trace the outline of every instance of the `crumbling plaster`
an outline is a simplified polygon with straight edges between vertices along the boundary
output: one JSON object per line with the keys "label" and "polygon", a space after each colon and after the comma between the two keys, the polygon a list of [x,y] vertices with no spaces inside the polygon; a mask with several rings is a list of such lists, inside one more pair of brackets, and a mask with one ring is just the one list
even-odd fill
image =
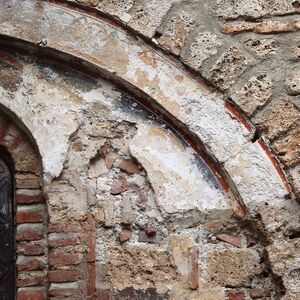
{"label": "crumbling plaster", "polygon": [[[253,204],[265,202],[271,200],[274,205],[280,203],[288,192],[285,188],[282,180],[267,155],[261,148],[258,142],[252,144],[251,139],[252,133],[226,111],[222,95],[212,91],[202,82],[197,80],[187,73],[176,63],[132,37],[127,35],[123,30],[99,19],[82,14],[65,8],[64,10],[54,4],[42,2],[28,1],[4,1],[5,8],[1,10],[0,15],[1,24],[0,33],[5,36],[71,55],[109,72],[113,76],[123,82],[148,95],[153,103],[157,103],[178,120],[187,125],[190,132],[197,135],[203,142],[207,150],[217,161],[221,162],[232,180],[246,205],[251,209]],[[70,135],[76,130],[78,123],[71,115],[66,123],[47,117],[43,122],[38,116],[44,115],[44,110],[37,106],[32,113],[29,102],[28,111],[22,110],[7,98],[6,94],[2,92],[1,100],[4,105],[16,112],[33,134],[37,142],[43,160],[45,179],[47,183],[61,172]],[[45,130],[52,136],[55,131],[57,148],[45,141],[44,136],[39,130]],[[58,92],[56,98],[63,100],[64,95]],[[34,124],[42,125],[38,130]],[[58,114],[65,113],[59,109]],[[49,110],[56,109],[49,106]]]}

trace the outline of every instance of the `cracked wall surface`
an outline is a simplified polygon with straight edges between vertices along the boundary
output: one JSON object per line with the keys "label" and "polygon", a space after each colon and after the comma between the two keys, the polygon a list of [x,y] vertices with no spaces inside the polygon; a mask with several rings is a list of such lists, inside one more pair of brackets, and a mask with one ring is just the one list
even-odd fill
{"label": "cracked wall surface", "polygon": [[296,299],[300,297],[299,274],[299,240],[300,212],[297,200],[299,193],[299,39],[298,1],[115,1],[108,0],[70,1],[17,1],[3,0],[0,9],[0,106],[29,136],[39,153],[43,169],[42,185],[47,211],[35,186],[31,187],[33,175],[27,171],[21,174],[20,182],[28,183],[28,191],[20,190],[21,197],[19,211],[22,219],[17,228],[18,240],[18,299],[162,299]]}

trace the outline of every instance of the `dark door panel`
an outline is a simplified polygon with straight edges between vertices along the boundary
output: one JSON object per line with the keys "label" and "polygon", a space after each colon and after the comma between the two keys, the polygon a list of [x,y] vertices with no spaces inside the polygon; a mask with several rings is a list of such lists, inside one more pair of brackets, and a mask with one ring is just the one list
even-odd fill
{"label": "dark door panel", "polygon": [[12,181],[10,171],[6,163],[0,158],[0,300],[13,300],[15,297],[15,257],[14,234],[14,209],[13,204]]}

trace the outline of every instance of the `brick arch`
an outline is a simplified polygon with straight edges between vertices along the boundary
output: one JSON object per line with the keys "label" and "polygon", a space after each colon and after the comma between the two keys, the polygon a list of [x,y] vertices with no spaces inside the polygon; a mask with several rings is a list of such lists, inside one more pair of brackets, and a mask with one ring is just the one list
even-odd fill
{"label": "brick arch", "polygon": [[[146,107],[154,112],[178,131],[210,165],[216,176],[222,180],[242,199],[248,207],[250,212],[254,212],[267,203],[277,208],[284,207],[285,199],[290,191],[279,165],[271,155],[263,140],[252,141],[253,133],[251,126],[229,103],[223,101],[223,95],[212,90],[203,80],[187,72],[175,61],[127,35],[123,30],[102,20],[87,16],[74,10],[66,9],[47,3],[35,6],[29,5],[23,7],[20,1],[17,6],[0,12],[8,22],[0,28],[3,45],[31,50],[36,55],[41,55],[57,62],[67,64],[91,75],[100,73],[131,93]],[[78,231],[78,227],[67,224],[51,224],[48,229],[49,233],[65,233]],[[43,146],[43,140],[36,139],[44,161],[54,154]],[[65,33],[57,26],[59,18],[67,13]],[[59,166],[56,170],[45,169],[50,178],[61,171]],[[266,236],[272,240],[272,228],[265,224]],[[95,42],[93,29],[99,29],[97,33],[101,38]],[[88,226],[94,228],[93,219],[88,216]],[[33,20],[38,25],[33,29],[27,19]],[[268,218],[268,210],[262,217],[261,222],[265,222],[264,218]],[[11,18],[10,13],[18,16],[18,20]],[[71,275],[77,278],[83,275],[75,273]],[[27,121],[19,111],[18,117]],[[54,271],[51,276],[62,276]],[[26,289],[21,291],[26,299]],[[236,211],[243,216],[243,211]],[[76,261],[78,257],[71,257]],[[83,27],[83,23],[89,26]],[[58,257],[52,256],[52,260]],[[58,258],[64,260],[64,256]],[[40,284],[39,278],[36,284]],[[27,293],[35,292],[35,289]]]}
{"label": "brick arch", "polygon": [[15,207],[16,245],[16,268],[17,272],[16,277],[17,295],[18,299],[28,299],[29,295],[27,289],[28,286],[35,285],[37,290],[40,295],[44,295],[43,287],[47,284],[47,244],[46,237],[47,215],[46,207],[42,189],[42,167],[39,153],[25,132],[18,126],[14,120],[1,110],[0,113],[0,146],[3,152],[6,153],[11,164],[14,181]]}
{"label": "brick arch", "polygon": [[[183,135],[209,165],[215,175],[226,190],[231,189],[241,204],[236,207],[236,212],[241,215],[245,214],[242,201],[252,210],[272,199],[274,205],[281,203],[286,195],[290,193],[290,188],[278,163],[271,155],[263,140],[252,141],[254,133],[251,126],[244,117],[237,112],[231,105],[223,100],[223,95],[215,91],[200,78],[188,73],[182,66],[172,59],[131,37],[121,28],[94,15],[88,15],[73,8],[68,8],[51,3],[40,2],[37,6],[22,1],[9,6],[1,12],[3,18],[9,20],[1,26],[2,43],[27,49],[60,62],[66,63],[90,74],[99,73],[133,93],[140,102],[150,110],[154,112]],[[44,161],[53,155],[37,141]],[[60,170],[48,170],[45,165],[45,171],[51,179],[59,174]],[[33,28],[27,20],[34,20],[37,25]],[[63,26],[59,21],[65,13],[66,17]],[[95,40],[95,32],[99,38]],[[12,14],[18,18],[11,18]]]}

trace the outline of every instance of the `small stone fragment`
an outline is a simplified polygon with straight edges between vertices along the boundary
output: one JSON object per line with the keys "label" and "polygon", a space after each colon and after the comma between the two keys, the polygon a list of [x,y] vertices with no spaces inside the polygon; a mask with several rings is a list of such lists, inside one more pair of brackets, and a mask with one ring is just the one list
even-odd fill
{"label": "small stone fragment", "polygon": [[129,196],[125,195],[124,196],[122,202],[122,214],[121,223],[125,225],[129,225],[131,224],[133,220],[132,209],[131,203],[131,199]]}
{"label": "small stone fragment", "polygon": [[127,160],[123,160],[120,164],[120,168],[121,170],[126,172],[130,174],[137,174],[141,173],[141,171],[139,166],[136,162],[131,159],[125,159]]}
{"label": "small stone fragment", "polygon": [[152,235],[156,234],[157,230],[156,226],[156,222],[155,218],[153,218],[149,217],[148,219],[148,223],[145,229],[146,234],[151,236]]}
{"label": "small stone fragment", "polygon": [[257,244],[257,240],[253,235],[247,234],[246,233],[247,247],[248,248],[252,247]]}
{"label": "small stone fragment", "polygon": [[237,237],[226,234],[219,234],[215,236],[218,238],[216,239],[218,239],[225,242],[230,244],[239,248],[242,248],[241,239]]}
{"label": "small stone fragment", "polygon": [[271,291],[267,288],[254,288],[249,291],[249,295],[252,299],[256,299],[260,298],[269,297],[271,296]]}
{"label": "small stone fragment", "polygon": [[272,148],[281,160],[288,166],[292,166],[300,162],[300,124],[299,122],[295,124],[294,128],[293,128],[287,132],[286,136],[279,139],[272,145]]}
{"label": "small stone fragment", "polygon": [[127,189],[127,181],[125,176],[124,175],[120,175],[113,183],[111,189],[111,193],[112,195],[116,195],[125,192]]}
{"label": "small stone fragment", "polygon": [[149,0],[147,1],[143,1],[141,4],[140,1],[135,1],[135,2],[131,11],[132,17],[128,25],[128,26],[148,37],[153,37],[157,28],[159,27],[164,16],[168,11],[175,0]]}
{"label": "small stone fragment", "polygon": [[104,222],[105,227],[113,227],[114,223],[114,206],[112,200],[111,201],[107,201],[104,207],[105,223]]}
{"label": "small stone fragment", "polygon": [[120,242],[122,243],[130,239],[132,235],[132,231],[127,229],[122,229],[122,230],[119,234]]}
{"label": "small stone fragment", "polygon": [[287,89],[289,94],[294,95],[299,95],[300,93],[300,70],[298,70],[292,74],[287,78],[286,83]]}
{"label": "small stone fragment", "polygon": [[138,241],[141,242],[155,243],[159,243],[161,239],[160,238],[158,234],[153,235],[149,236],[145,231],[141,231],[139,235]]}

